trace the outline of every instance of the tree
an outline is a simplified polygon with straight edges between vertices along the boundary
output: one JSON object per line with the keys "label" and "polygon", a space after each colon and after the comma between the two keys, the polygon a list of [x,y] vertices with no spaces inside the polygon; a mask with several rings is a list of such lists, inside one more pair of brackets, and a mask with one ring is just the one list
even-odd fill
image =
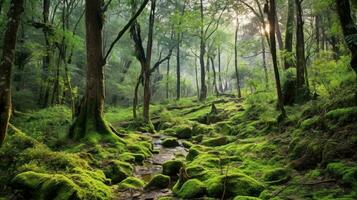
{"label": "tree", "polygon": [[276,44],[275,31],[276,9],[275,0],[269,0],[269,5],[266,5],[268,17],[270,28],[269,30],[270,46],[272,57],[274,72],[275,77],[277,94],[278,100],[278,106],[281,112],[281,116],[283,119],[286,115],[286,112],[284,107],[281,87],[280,78],[278,67],[277,53]]}
{"label": "tree", "polygon": [[111,43],[110,47],[104,57],[102,49],[103,44],[102,37],[102,32],[104,20],[104,10],[102,6],[104,5],[102,0],[85,0],[85,7],[86,34],[87,72],[85,94],[78,109],[78,111],[75,116],[76,117],[70,129],[69,137],[78,140],[94,134],[111,135],[115,130],[108,125],[103,118],[104,100],[105,96],[104,77],[104,68],[107,59],[115,45],[144,9],[148,1],[144,1],[142,5],[118,34],[115,40]]}
{"label": "tree", "polygon": [[300,92],[303,88],[305,84],[305,71],[306,67],[305,54],[305,46],[304,33],[303,26],[304,24],[302,16],[302,0],[295,0],[296,4],[296,55],[296,61],[297,59],[296,65],[297,87],[296,87],[298,92]]}
{"label": "tree", "polygon": [[352,58],[350,64],[353,70],[357,73],[357,41],[356,37],[357,31],[357,27],[352,17],[351,12],[351,8],[349,0],[336,0],[337,9],[340,21],[345,39],[346,42],[351,52],[352,56]]}
{"label": "tree", "polygon": [[237,84],[237,90],[238,98],[240,98],[242,97],[241,92],[240,80],[239,76],[238,63],[238,37],[239,25],[239,21],[238,16],[236,20],[235,37],[234,49],[235,55],[235,73]]}
{"label": "tree", "polygon": [[284,58],[284,68],[286,69],[290,68],[293,64],[291,60],[290,55],[292,53],[293,43],[293,38],[294,22],[295,8],[295,4],[294,0],[288,0],[288,14],[286,26],[285,41],[285,48],[286,54]]}
{"label": "tree", "polygon": [[23,0],[11,0],[9,9],[8,14],[8,21],[7,23],[3,41],[3,47],[0,66],[0,145],[4,142],[11,113],[11,79],[12,67],[14,60],[17,34],[20,22],[20,18],[24,10],[23,6],[24,2]]}

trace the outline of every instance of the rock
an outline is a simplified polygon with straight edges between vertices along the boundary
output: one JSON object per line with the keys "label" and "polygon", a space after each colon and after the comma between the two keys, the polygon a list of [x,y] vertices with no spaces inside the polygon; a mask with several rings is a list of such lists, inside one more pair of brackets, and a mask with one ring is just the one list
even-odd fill
{"label": "rock", "polygon": [[193,166],[189,166],[186,168],[186,172],[189,177],[192,178],[197,178],[201,177],[206,174],[206,169],[204,167],[195,165]]}
{"label": "rock", "polygon": [[188,149],[192,146],[194,145],[192,143],[187,141],[183,141],[182,143],[183,147],[187,148]]}
{"label": "rock", "polygon": [[166,161],[163,165],[163,173],[164,175],[173,176],[177,176],[180,170],[184,165],[184,163],[182,161],[178,160],[169,160],[171,161]]}
{"label": "rock", "polygon": [[182,126],[175,127],[174,129],[175,133],[175,137],[177,137],[179,139],[190,139],[192,136],[192,128],[188,126],[180,125]]}
{"label": "rock", "polygon": [[232,200],[262,200],[260,198],[248,196],[237,196]]}
{"label": "rock", "polygon": [[213,128],[210,126],[202,124],[197,123],[197,124],[194,125],[192,129],[192,135],[196,136],[199,135],[209,135],[213,132]]}
{"label": "rock", "polygon": [[162,189],[167,188],[170,184],[170,177],[162,174],[156,174],[145,187],[145,189]]}
{"label": "rock", "polygon": [[187,161],[191,161],[200,154],[200,151],[197,149],[193,147],[192,146],[189,150],[188,155],[187,153],[186,159]]}
{"label": "rock", "polygon": [[134,189],[139,189],[143,187],[145,183],[140,179],[133,177],[128,177],[118,184],[118,188],[121,190]]}
{"label": "rock", "polygon": [[197,179],[190,179],[183,184],[179,191],[175,193],[175,195],[181,198],[186,199],[191,199],[200,197],[204,196],[206,192],[206,188],[204,184],[200,181]]}
{"label": "rock", "polygon": [[289,170],[285,168],[277,168],[266,172],[263,177],[264,180],[268,182],[268,183],[273,185],[274,184],[283,184],[290,180],[291,176],[290,175],[290,170]]}
{"label": "rock", "polygon": [[258,197],[260,194],[264,189],[264,185],[256,180],[244,174],[240,173],[237,173],[226,176],[222,175],[214,177],[206,181],[207,190],[208,192],[208,196],[213,197],[219,198],[222,196],[224,188],[222,185],[222,183],[226,182],[225,198],[232,198],[239,195],[247,196],[251,196]]}
{"label": "rock", "polygon": [[16,175],[12,182],[13,187],[22,191],[26,196],[30,196],[34,198],[39,200],[54,199],[68,200],[73,199],[81,199],[83,195],[80,188],[73,181],[62,175],[57,175],[39,173],[31,171],[29,171]]}
{"label": "rock", "polygon": [[163,147],[172,148],[179,146],[179,144],[176,138],[167,138],[163,140],[162,145]]}
{"label": "rock", "polygon": [[208,146],[212,146],[212,147],[216,146],[220,146],[228,144],[229,142],[228,138],[225,136],[221,136],[223,137],[220,137],[209,139],[202,141],[202,145]]}
{"label": "rock", "polygon": [[106,177],[111,179],[112,184],[116,184],[120,182],[128,177],[132,175],[133,167],[128,163],[121,161],[116,160],[111,162],[110,162],[108,166],[104,170]]}

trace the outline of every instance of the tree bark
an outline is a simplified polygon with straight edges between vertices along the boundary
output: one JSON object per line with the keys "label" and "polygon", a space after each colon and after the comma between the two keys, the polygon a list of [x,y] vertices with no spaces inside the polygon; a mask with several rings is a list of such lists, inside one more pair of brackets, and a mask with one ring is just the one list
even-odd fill
{"label": "tree bark", "polygon": [[10,119],[12,105],[11,104],[11,79],[12,67],[14,60],[17,34],[20,22],[20,17],[24,10],[23,6],[24,2],[23,0],[11,0],[9,9],[7,17],[8,21],[7,23],[3,41],[3,47],[1,60],[0,67],[0,146],[2,145],[5,139],[7,131],[9,119]]}
{"label": "tree bark", "polygon": [[218,78],[219,84],[218,82],[219,86],[219,92],[223,93],[223,86],[221,74],[221,48],[219,45],[218,50]]}
{"label": "tree bark", "polygon": [[207,88],[205,78],[206,80],[206,75],[205,62],[204,60],[206,48],[204,31],[203,22],[204,24],[203,17],[204,19],[203,10],[203,0],[200,0],[200,13],[201,21],[200,40],[200,54],[199,59],[200,57],[200,62],[201,78],[200,76],[201,83],[201,87],[200,96],[199,100],[202,101],[206,100],[207,96]]}
{"label": "tree bark", "polygon": [[114,133],[112,131],[103,118],[103,113],[105,93],[104,80],[104,71],[105,61],[103,57],[102,46],[102,31],[104,18],[102,8],[103,3],[102,0],[86,0],[85,3],[86,14],[85,12],[86,38],[87,68],[87,74],[85,95],[81,103],[78,114],[71,128],[69,137],[76,140],[81,139],[86,137],[90,137],[94,134],[109,135]]}
{"label": "tree bark", "polygon": [[166,99],[169,99],[169,82],[170,68],[170,59],[167,60],[167,64],[166,79]]}
{"label": "tree bark", "polygon": [[288,16],[286,26],[285,45],[285,50],[288,55],[289,53],[289,56],[285,56],[284,61],[284,66],[285,70],[290,68],[293,65],[290,54],[292,53],[293,48],[293,44],[294,22],[295,8],[295,4],[294,0],[288,0]]}
{"label": "tree bark", "polygon": [[281,112],[281,117],[285,119],[286,113],[283,103],[283,99],[281,87],[278,65],[276,45],[275,30],[275,22],[276,16],[275,18],[276,12],[276,7],[275,0],[269,0],[269,4],[270,4],[268,13],[268,17],[270,26],[269,37],[270,35],[270,47],[271,51],[275,77],[277,94],[278,100],[278,105],[279,109]]}
{"label": "tree bark", "polygon": [[265,39],[264,40],[265,36],[264,35],[262,35],[266,33],[262,33],[261,39],[262,51],[262,55],[263,65],[265,80],[265,86],[267,91],[269,88],[269,79],[267,66],[266,59],[266,54]]}
{"label": "tree bark", "polygon": [[352,39],[357,33],[357,27],[354,21],[353,20],[351,13],[351,8],[349,0],[336,0],[337,9],[343,31],[344,36],[348,47],[350,49],[352,58],[350,64],[352,68],[355,72],[357,75],[357,46],[356,41]]}
{"label": "tree bark", "polygon": [[177,66],[176,73],[177,77],[176,90],[176,98],[178,101],[181,97],[181,71],[180,66],[181,68],[180,63],[180,47],[181,33],[178,33],[177,36],[177,47],[176,51],[177,49],[176,56]]}
{"label": "tree bark", "polygon": [[234,48],[235,52],[235,73],[237,84],[237,90],[238,98],[241,98],[242,97],[241,92],[240,80],[238,66],[238,38],[239,24],[238,17],[236,21],[235,38]]}
{"label": "tree bark", "polygon": [[305,70],[306,66],[305,55],[305,48],[304,33],[303,26],[304,24],[302,16],[302,7],[301,5],[302,1],[300,0],[295,0],[296,4],[296,8],[297,12],[296,13],[297,17],[296,30],[296,54],[297,64],[296,69],[297,85],[297,89],[298,91],[304,87],[305,83]]}
{"label": "tree bark", "polygon": [[210,58],[212,67],[213,75],[213,79],[214,77],[213,81],[214,91],[217,97],[218,95],[219,97],[219,92],[217,84],[217,78],[214,62],[214,60],[211,56]]}

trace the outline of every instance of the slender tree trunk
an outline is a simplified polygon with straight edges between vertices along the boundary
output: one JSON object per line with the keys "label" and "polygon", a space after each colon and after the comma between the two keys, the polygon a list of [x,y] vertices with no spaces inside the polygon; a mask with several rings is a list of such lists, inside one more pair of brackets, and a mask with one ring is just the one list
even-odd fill
{"label": "slender tree trunk", "polygon": [[206,77],[205,71],[206,73],[204,57],[206,52],[205,53],[206,48],[204,31],[203,26],[203,17],[204,19],[203,12],[203,0],[200,0],[200,11],[201,21],[200,40],[200,67],[201,75],[200,80],[201,78],[201,87],[200,96],[199,100],[202,101],[206,100],[207,94],[207,88],[205,79],[206,79],[205,75]]}
{"label": "slender tree trunk", "polygon": [[223,93],[223,86],[221,74],[221,48],[219,45],[218,50],[218,73],[219,87],[219,91]]}
{"label": "slender tree trunk", "polygon": [[235,54],[235,73],[237,84],[237,90],[238,98],[241,98],[242,97],[241,93],[240,80],[238,66],[238,36],[239,26],[239,22],[238,17],[236,21],[235,38],[235,44],[234,42],[235,48],[234,46]]}
{"label": "slender tree trunk", "polygon": [[219,92],[217,84],[217,78],[214,62],[214,60],[211,56],[210,58],[212,67],[213,75],[213,81],[214,91],[217,97],[219,94]]}
{"label": "slender tree trunk", "polygon": [[1,59],[0,66],[0,147],[5,139],[7,131],[8,123],[10,118],[12,106],[11,103],[11,79],[12,67],[14,60],[16,43],[18,28],[19,28],[21,13],[22,15],[24,8],[23,9],[24,0],[11,0],[9,9],[7,17],[8,21],[7,23],[3,41],[3,46]]}
{"label": "slender tree trunk", "polygon": [[261,40],[262,50],[262,54],[263,66],[265,78],[265,87],[267,91],[269,88],[269,78],[267,66],[266,59],[266,52],[265,41],[265,37],[266,36],[262,35],[266,33],[262,33]]}
{"label": "slender tree trunk", "polygon": [[292,67],[293,64],[291,58],[291,54],[293,50],[293,40],[294,26],[295,4],[294,0],[288,0],[288,17],[286,26],[285,45],[285,49],[286,53],[290,56],[285,56],[284,61],[284,66],[285,70],[291,67]]}
{"label": "slender tree trunk", "polygon": [[166,99],[169,99],[169,82],[170,68],[170,59],[168,59],[167,62],[167,67],[166,82]]}
{"label": "slender tree trunk", "polygon": [[279,73],[277,56],[276,49],[275,27],[275,22],[276,16],[275,18],[276,12],[276,7],[275,0],[269,0],[270,6],[268,14],[269,21],[270,25],[270,29],[269,33],[270,37],[270,45],[272,57],[273,64],[275,77],[276,83],[276,87],[278,99],[278,106],[281,112],[282,119],[283,118],[285,118],[286,114],[285,109],[283,103],[283,99],[280,81],[280,77]]}
{"label": "slender tree trunk", "polygon": [[177,47],[176,51],[177,50],[176,54],[177,66],[176,73],[177,77],[176,90],[176,96],[177,94],[176,98],[178,101],[181,97],[181,71],[180,66],[181,68],[180,63],[180,45],[181,37],[181,33],[178,33],[177,36]]}
{"label": "slender tree trunk", "polygon": [[296,29],[297,27],[296,34],[296,54],[297,64],[296,68],[297,84],[297,89],[298,91],[304,87],[305,83],[305,70],[306,66],[305,55],[305,47],[304,34],[303,27],[304,23],[302,17],[302,13],[301,0],[295,0],[297,12],[296,11],[297,16],[297,20]]}
{"label": "slender tree trunk", "polygon": [[[349,0],[336,0],[337,9],[344,35],[346,40],[349,38],[355,37],[357,33],[357,27],[354,21],[353,20],[351,13],[351,8]],[[352,55],[351,66],[353,70],[357,73],[357,46],[356,42],[346,41],[347,45],[350,50]]]}
{"label": "slender tree trunk", "polygon": [[316,47],[316,53],[318,54],[320,51],[320,18],[319,16],[315,16],[315,29],[316,33],[315,31]]}
{"label": "slender tree trunk", "polygon": [[282,36],[280,29],[279,20],[278,22],[278,17],[276,14],[275,18],[276,17],[275,23],[276,29],[276,34],[279,47],[280,52],[281,51],[285,49],[284,48]]}
{"label": "slender tree trunk", "polygon": [[197,60],[195,57],[195,73],[196,87],[198,100],[200,97],[200,90],[199,86],[198,73],[198,69]]}
{"label": "slender tree trunk", "polygon": [[102,36],[103,20],[104,20],[102,8],[103,3],[102,0],[86,0],[85,4],[86,14],[85,12],[86,30],[87,70],[87,75],[85,95],[81,103],[78,114],[70,130],[70,138],[78,140],[93,134],[114,134],[103,118],[104,98],[105,98],[104,71],[105,61],[103,57],[102,46]]}
{"label": "slender tree trunk", "polygon": [[137,119],[137,114],[138,98],[138,92],[140,84],[141,82],[142,84],[143,79],[142,81],[143,76],[143,72],[141,72],[139,77],[136,83],[134,91],[133,106],[133,118],[136,119]]}

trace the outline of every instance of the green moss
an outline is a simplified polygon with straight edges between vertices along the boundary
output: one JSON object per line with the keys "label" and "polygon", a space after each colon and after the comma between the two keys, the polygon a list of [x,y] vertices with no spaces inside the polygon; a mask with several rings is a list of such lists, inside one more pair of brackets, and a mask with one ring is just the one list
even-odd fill
{"label": "green moss", "polygon": [[248,196],[237,196],[232,200],[262,200],[260,198]]}
{"label": "green moss", "polygon": [[311,118],[309,118],[305,120],[301,123],[301,127],[303,130],[307,130],[315,128],[321,128],[325,127],[325,126],[321,117],[319,116],[315,116]]}
{"label": "green moss", "polygon": [[187,175],[191,178],[199,178],[203,176],[207,173],[206,168],[205,168],[201,166],[193,165],[189,165],[186,169],[186,171]]}
{"label": "green moss", "polygon": [[199,124],[195,124],[192,129],[192,135],[196,136],[197,135],[210,135],[213,131],[213,127],[208,125],[201,124],[197,123]]}
{"label": "green moss", "polygon": [[174,128],[175,133],[175,137],[177,137],[179,139],[190,139],[192,136],[192,128],[190,126],[186,125],[181,125]]}
{"label": "green moss", "polygon": [[193,165],[200,166],[207,168],[220,168],[221,164],[221,160],[219,156],[216,154],[206,153],[202,153],[196,157],[195,158],[192,162],[189,163],[189,166],[195,166]]}
{"label": "green moss", "polygon": [[167,161],[162,165],[163,167],[163,173],[164,175],[173,176],[177,176],[179,172],[179,171],[184,165],[184,163],[182,161],[178,160],[169,160],[171,161]]}
{"label": "green moss", "polygon": [[282,184],[287,182],[290,178],[290,170],[289,170],[285,168],[275,168],[275,169],[267,171],[262,178],[270,184]]}
{"label": "green moss", "polygon": [[41,200],[52,199],[62,200],[73,199],[80,199],[84,197],[83,191],[75,184],[71,180],[66,177],[62,175],[52,175],[33,172],[30,171],[19,174],[13,179],[12,183],[15,188],[19,189],[26,194],[31,195],[33,198]]}
{"label": "green moss", "polygon": [[133,177],[128,177],[118,184],[118,188],[121,190],[134,189],[139,189],[143,187],[144,187],[145,183],[140,179]]}
{"label": "green moss", "polygon": [[206,188],[202,182],[197,179],[190,179],[184,183],[180,189],[175,195],[181,198],[186,199],[191,199],[200,197],[204,196],[206,192]]}
{"label": "green moss", "polygon": [[234,197],[238,195],[249,196],[254,196],[256,197],[260,195],[260,194],[264,189],[264,185],[256,180],[244,174],[240,173],[237,173],[226,176],[221,175],[209,179],[205,183],[207,187],[208,193],[209,196],[218,198],[222,196],[224,189],[224,187],[222,183],[226,183],[225,186],[225,198],[230,198]]}
{"label": "green moss", "polygon": [[225,136],[221,136],[223,137],[220,137],[209,139],[202,141],[202,145],[209,146],[219,146],[226,145],[229,141],[227,137]]}
{"label": "green moss", "polygon": [[343,183],[347,185],[356,187],[357,185],[357,165],[342,163],[344,162],[334,162],[336,163],[331,163],[327,165],[327,169],[326,167],[328,173],[336,177],[341,179]]}
{"label": "green moss", "polygon": [[179,143],[177,139],[175,138],[167,138],[162,141],[162,145],[163,147],[172,148],[179,146]]}
{"label": "green moss", "polygon": [[204,136],[202,134],[200,135],[193,136],[191,140],[198,143],[202,142]]}
{"label": "green moss", "polygon": [[162,174],[156,174],[145,187],[147,189],[160,189],[167,188],[170,184],[170,177]]}
{"label": "green moss", "polygon": [[326,117],[331,120],[336,121],[341,125],[351,122],[352,122],[357,119],[357,107],[350,107],[346,108],[343,108],[330,111],[326,114]]}
{"label": "green moss", "polygon": [[183,147],[187,148],[188,149],[192,147],[190,146],[194,146],[193,145],[191,142],[187,141],[183,141],[182,143]]}
{"label": "green moss", "polygon": [[108,166],[106,167],[105,172],[106,177],[110,178],[112,183],[115,184],[120,182],[126,178],[132,175],[133,169],[133,167],[128,163],[121,161],[116,160],[111,162],[110,162]]}

